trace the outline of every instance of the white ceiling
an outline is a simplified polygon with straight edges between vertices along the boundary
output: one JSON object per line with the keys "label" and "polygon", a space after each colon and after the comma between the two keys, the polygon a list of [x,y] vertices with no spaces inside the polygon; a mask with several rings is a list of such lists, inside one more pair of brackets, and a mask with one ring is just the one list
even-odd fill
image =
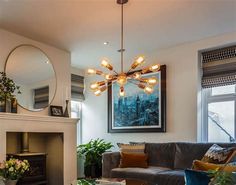
{"label": "white ceiling", "polygon": [[[116,0],[0,0],[0,27],[8,30],[52,45],[72,52],[72,65],[81,68],[86,68],[90,66],[98,66],[101,58],[105,56],[111,59],[112,63],[117,65],[120,60],[117,51],[120,47],[120,6],[116,5]],[[199,40],[208,37],[236,31],[236,0],[129,0],[129,3],[125,7],[125,44],[126,52],[125,57],[127,65],[131,63],[132,58],[141,53],[148,55],[159,49],[168,47],[186,42]],[[103,41],[110,41],[108,46],[103,45]]]}

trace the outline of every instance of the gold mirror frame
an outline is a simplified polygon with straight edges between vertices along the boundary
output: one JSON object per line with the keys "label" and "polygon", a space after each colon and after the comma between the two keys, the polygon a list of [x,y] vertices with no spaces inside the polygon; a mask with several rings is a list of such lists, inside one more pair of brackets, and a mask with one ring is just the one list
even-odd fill
{"label": "gold mirror frame", "polygon": [[[4,67],[4,71],[6,74],[7,75],[6,71],[7,65],[7,61],[8,63],[9,58],[14,51],[19,48],[23,46],[29,46],[37,49],[43,53],[49,60],[49,61],[52,66],[55,76],[55,87],[54,94],[51,100],[48,104],[48,106],[40,109],[34,109],[36,110],[29,109],[25,107],[18,103],[17,105],[21,107],[22,109],[32,112],[39,112],[44,110],[49,107],[52,103],[56,95],[57,89],[57,76],[55,68],[52,62],[51,61],[50,57],[40,48],[31,44],[22,44],[20,45],[19,45],[12,49],[8,55],[6,59],[6,61]],[[14,79],[13,80],[14,82]]]}

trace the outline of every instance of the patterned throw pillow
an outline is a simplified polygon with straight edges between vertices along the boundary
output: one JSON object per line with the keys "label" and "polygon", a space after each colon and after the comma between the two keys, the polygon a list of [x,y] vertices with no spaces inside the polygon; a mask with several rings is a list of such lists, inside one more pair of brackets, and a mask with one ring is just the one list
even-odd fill
{"label": "patterned throw pillow", "polygon": [[118,147],[120,148],[120,152],[131,153],[144,153],[145,149],[145,144],[129,144],[117,143]]}
{"label": "patterned throw pillow", "polygon": [[211,146],[206,153],[202,159],[202,161],[210,163],[220,164],[224,164],[225,163],[230,159],[232,155],[235,150],[235,148],[234,147],[228,148],[223,148],[216,144],[215,144]]}

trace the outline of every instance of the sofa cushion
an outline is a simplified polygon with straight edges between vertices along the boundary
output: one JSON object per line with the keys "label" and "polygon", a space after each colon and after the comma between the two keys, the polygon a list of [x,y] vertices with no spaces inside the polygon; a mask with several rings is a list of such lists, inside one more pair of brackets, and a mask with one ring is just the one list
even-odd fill
{"label": "sofa cushion", "polygon": [[120,148],[120,152],[133,153],[144,153],[145,147],[145,143],[141,144],[131,144],[117,143],[118,147]]}
{"label": "sofa cushion", "polygon": [[220,169],[227,172],[235,172],[236,170],[236,166],[234,165],[229,165],[225,166],[225,164],[219,164],[209,163],[197,160],[196,159],[193,163],[193,169],[196,170],[203,171],[216,170]]}
{"label": "sofa cushion", "polygon": [[121,152],[121,158],[119,167],[121,168],[134,167],[146,168],[148,167],[147,160],[148,156],[146,154],[142,153],[129,153]]}
{"label": "sofa cushion", "polygon": [[184,175],[185,175],[183,170],[172,170],[168,171],[162,171],[157,174],[154,178],[154,182],[159,185],[185,185]]}
{"label": "sofa cushion", "polygon": [[150,166],[147,168],[116,168],[112,169],[111,173],[111,177],[114,178],[126,178],[139,179],[144,180],[148,182],[154,182],[154,179],[157,174],[163,171],[170,170],[169,168],[158,167],[154,166]]}
{"label": "sofa cushion", "polygon": [[148,164],[151,166],[159,166],[163,167],[172,168],[174,167],[175,149],[175,144],[173,143],[146,143],[146,147],[145,150],[148,155]]}
{"label": "sofa cushion", "polygon": [[[204,155],[207,151],[213,144],[214,143],[176,143],[176,151],[175,155],[174,168],[177,169],[182,169],[191,168],[194,160],[201,160]],[[228,143],[226,144],[222,143],[217,144],[222,147],[235,147],[236,145],[235,143],[230,144]]]}

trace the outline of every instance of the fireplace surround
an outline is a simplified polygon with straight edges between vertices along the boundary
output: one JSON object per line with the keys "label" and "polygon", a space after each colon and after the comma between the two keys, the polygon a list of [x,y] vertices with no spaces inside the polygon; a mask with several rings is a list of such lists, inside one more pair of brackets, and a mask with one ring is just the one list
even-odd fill
{"label": "fireplace surround", "polygon": [[0,146],[0,161],[5,160],[7,153],[7,133],[21,132],[42,133],[59,133],[63,134],[63,161],[59,161],[63,163],[63,180],[62,184],[66,185],[70,185],[70,183],[74,181],[77,177],[77,158],[76,151],[77,125],[78,119],[66,118],[58,117],[42,116],[28,115],[18,114],[4,113],[0,113],[0,139],[1,137]]}

